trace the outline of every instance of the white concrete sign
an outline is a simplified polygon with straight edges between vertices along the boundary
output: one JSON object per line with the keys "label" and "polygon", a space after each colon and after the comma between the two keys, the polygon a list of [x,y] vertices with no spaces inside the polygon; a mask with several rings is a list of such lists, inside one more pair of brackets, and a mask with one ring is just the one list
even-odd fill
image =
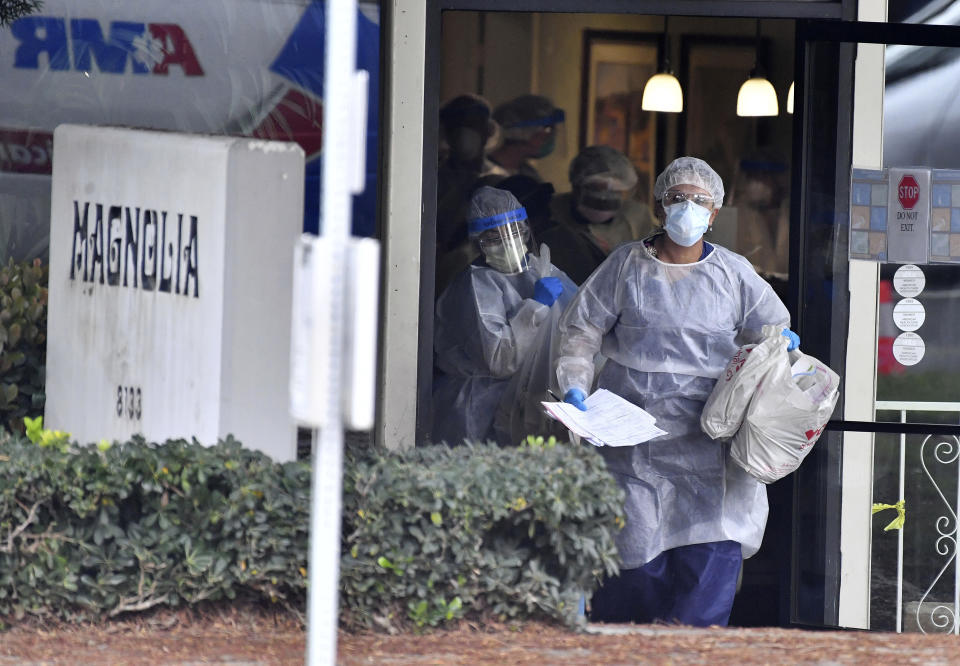
{"label": "white concrete sign", "polygon": [[303,225],[304,152],[297,144],[139,130],[61,124],[55,131],[50,241],[50,278],[45,425],[70,432],[78,441],[125,440],[137,432],[154,441],[175,437],[195,438],[208,445],[230,433],[250,448],[260,449],[279,461],[296,458],[295,429],[288,408],[292,284],[291,251]]}

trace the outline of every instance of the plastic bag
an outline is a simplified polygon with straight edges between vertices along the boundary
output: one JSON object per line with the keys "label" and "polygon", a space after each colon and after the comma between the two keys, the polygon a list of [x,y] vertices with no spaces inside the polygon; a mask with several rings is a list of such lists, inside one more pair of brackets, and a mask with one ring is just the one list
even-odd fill
{"label": "plastic bag", "polygon": [[730,361],[716,384],[703,409],[700,420],[702,430],[713,439],[731,437],[739,430],[748,406],[763,377],[777,361],[785,355],[788,342],[787,338],[779,334],[783,326],[764,326],[762,331],[764,338],[759,344],[750,344],[742,346]]}
{"label": "plastic bag", "polygon": [[732,459],[753,477],[764,483],[771,483],[796,470],[811,450],[833,412],[838,399],[839,377],[834,371],[816,359],[797,350],[786,352],[785,346],[781,346],[763,362],[768,368],[756,388],[744,414],[743,420],[732,441],[729,452]]}

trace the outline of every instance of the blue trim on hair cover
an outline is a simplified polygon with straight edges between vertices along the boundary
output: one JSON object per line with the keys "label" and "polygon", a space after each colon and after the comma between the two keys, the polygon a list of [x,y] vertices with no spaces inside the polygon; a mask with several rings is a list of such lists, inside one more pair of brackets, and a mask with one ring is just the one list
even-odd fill
{"label": "blue trim on hair cover", "polygon": [[487,230],[508,224],[512,222],[519,222],[527,219],[526,208],[522,207],[487,217],[474,219],[468,222],[468,229],[471,234],[477,234]]}
{"label": "blue trim on hair cover", "polygon": [[514,122],[504,125],[505,128],[516,128],[537,126],[541,126],[545,127],[554,125],[565,121],[565,112],[561,109],[556,109],[553,113],[546,117]]}

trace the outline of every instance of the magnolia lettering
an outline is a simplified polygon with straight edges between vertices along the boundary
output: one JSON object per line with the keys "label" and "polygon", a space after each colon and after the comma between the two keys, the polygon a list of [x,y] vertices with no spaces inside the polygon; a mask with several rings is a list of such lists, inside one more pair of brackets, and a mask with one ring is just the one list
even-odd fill
{"label": "magnolia lettering", "polygon": [[135,207],[75,201],[70,274],[70,280],[170,293],[199,298],[198,246],[198,216]]}

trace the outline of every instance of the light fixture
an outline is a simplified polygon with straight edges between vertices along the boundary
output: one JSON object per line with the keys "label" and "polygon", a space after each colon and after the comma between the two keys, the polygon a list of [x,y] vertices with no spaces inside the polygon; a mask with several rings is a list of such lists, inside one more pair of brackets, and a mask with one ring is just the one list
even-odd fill
{"label": "light fixture", "polygon": [[669,61],[669,46],[668,17],[664,17],[664,41],[663,54],[659,71],[648,80],[644,88],[641,104],[642,110],[651,111],[679,113],[683,110],[683,99],[681,87],[677,79],[670,70]]}
{"label": "light fixture", "polygon": [[759,63],[760,41],[760,20],[757,18],[756,42],[754,66],[747,81],[744,82],[739,91],[737,101],[737,116],[776,116],[779,112],[776,93],[772,85],[765,77]]}
{"label": "light fixture", "polygon": [[787,104],[787,111],[790,115],[794,113],[794,82],[791,82],[788,92],[786,106]]}

